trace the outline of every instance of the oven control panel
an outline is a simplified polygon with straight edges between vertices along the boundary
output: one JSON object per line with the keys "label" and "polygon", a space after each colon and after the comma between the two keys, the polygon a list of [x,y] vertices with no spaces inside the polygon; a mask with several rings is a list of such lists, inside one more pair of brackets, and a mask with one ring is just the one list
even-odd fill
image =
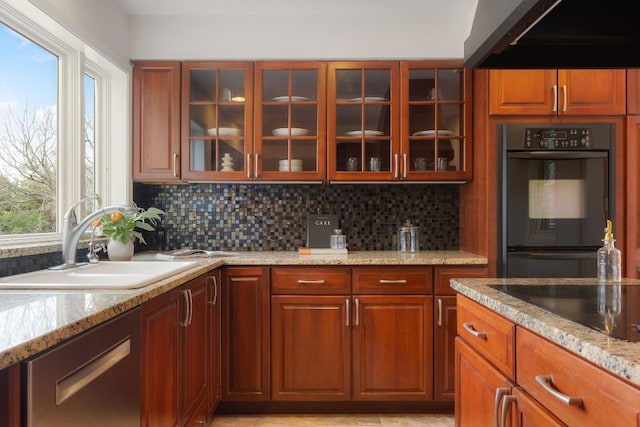
{"label": "oven control panel", "polygon": [[591,148],[591,128],[564,128],[560,129],[542,128],[525,128],[524,135],[523,147],[531,149],[587,149]]}

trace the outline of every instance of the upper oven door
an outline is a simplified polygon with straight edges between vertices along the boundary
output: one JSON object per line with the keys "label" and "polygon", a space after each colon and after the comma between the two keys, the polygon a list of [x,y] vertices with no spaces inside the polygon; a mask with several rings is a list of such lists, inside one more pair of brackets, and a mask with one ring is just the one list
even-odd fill
{"label": "upper oven door", "polygon": [[608,151],[506,151],[506,217],[507,247],[564,247],[568,248],[600,246],[606,219],[610,218],[609,206]]}

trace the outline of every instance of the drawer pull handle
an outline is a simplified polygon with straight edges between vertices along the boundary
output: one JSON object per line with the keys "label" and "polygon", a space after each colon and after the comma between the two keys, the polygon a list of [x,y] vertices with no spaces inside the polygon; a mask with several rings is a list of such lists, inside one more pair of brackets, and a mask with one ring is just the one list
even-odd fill
{"label": "drawer pull handle", "polygon": [[381,284],[406,284],[408,280],[404,279],[390,280],[388,279],[380,279],[379,282]]}
{"label": "drawer pull handle", "polygon": [[300,279],[296,282],[299,284],[325,284],[325,280],[324,279],[316,280],[306,280]]}
{"label": "drawer pull handle", "polygon": [[507,416],[510,406],[517,401],[516,397],[512,395],[505,395],[502,400],[502,405],[500,423],[501,427],[503,427],[507,426]]}
{"label": "drawer pull handle", "polygon": [[442,311],[443,309],[442,304],[442,300],[443,299],[439,298],[437,300],[438,311],[437,326],[442,326],[443,324],[443,315]]}
{"label": "drawer pull handle", "polygon": [[563,403],[567,405],[580,407],[583,406],[583,399],[579,397],[564,395],[566,394],[561,393],[552,387],[553,379],[552,375],[539,375],[535,377],[536,382],[547,392],[555,398]]}
{"label": "drawer pull handle", "polygon": [[494,426],[496,427],[500,427],[499,424],[499,413],[500,405],[502,401],[502,397],[506,395],[510,392],[510,388],[497,388],[496,390],[494,404]]}
{"label": "drawer pull handle", "polygon": [[466,322],[468,323],[463,323],[463,328],[475,337],[485,339],[487,338],[487,333],[482,331],[479,331],[475,330],[473,325],[474,324]]}

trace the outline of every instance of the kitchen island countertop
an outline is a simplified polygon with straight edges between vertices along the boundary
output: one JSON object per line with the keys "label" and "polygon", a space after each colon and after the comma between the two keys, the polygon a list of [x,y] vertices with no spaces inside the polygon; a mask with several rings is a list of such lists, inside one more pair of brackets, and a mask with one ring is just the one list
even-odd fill
{"label": "kitchen island countertop", "polygon": [[[263,265],[267,266],[282,265],[340,265],[344,266],[441,265],[487,265],[487,258],[463,251],[449,251],[422,251],[415,253],[403,253],[395,251],[357,251],[344,255],[299,255],[297,251],[237,252],[232,255],[218,258],[193,258],[199,262],[194,267],[140,289],[126,290],[0,290],[0,370],[30,357],[139,305],[148,300],[183,284],[220,266]],[[135,260],[156,261],[154,251],[134,255]]]}
{"label": "kitchen island countertop", "polygon": [[[487,279],[451,279],[451,287],[459,293],[475,301],[519,325],[528,329],[569,351],[576,354],[611,373],[628,381],[640,388],[640,342],[633,342],[612,338],[601,332],[555,314],[519,299],[501,292],[491,287],[497,285],[555,285],[572,284],[597,285],[597,279],[502,279],[491,278]],[[622,284],[640,285],[640,280],[624,279]]]}

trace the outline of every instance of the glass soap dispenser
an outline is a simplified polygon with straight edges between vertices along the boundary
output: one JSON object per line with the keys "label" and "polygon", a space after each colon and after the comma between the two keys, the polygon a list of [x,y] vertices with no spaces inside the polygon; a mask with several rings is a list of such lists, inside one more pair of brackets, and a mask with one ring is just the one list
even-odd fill
{"label": "glass soap dispenser", "polygon": [[621,282],[621,251],[614,246],[615,239],[613,237],[611,220],[607,220],[607,224],[603,240],[604,244],[597,252],[598,276],[598,280],[602,282]]}
{"label": "glass soap dispenser", "polygon": [[330,248],[335,249],[346,249],[346,235],[343,235],[341,229],[335,229],[334,232],[335,233],[330,236]]}

